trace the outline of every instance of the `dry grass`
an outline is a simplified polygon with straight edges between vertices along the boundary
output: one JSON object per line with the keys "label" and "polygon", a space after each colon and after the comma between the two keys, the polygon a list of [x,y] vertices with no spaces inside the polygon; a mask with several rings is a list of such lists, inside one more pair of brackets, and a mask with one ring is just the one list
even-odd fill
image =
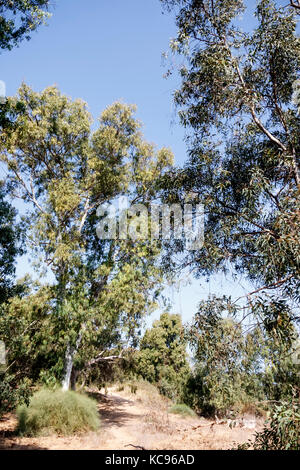
{"label": "dry grass", "polygon": [[155,386],[146,381],[136,381],[118,385],[116,388],[132,399],[134,399],[136,403],[140,405],[145,409],[145,413],[143,417],[143,425],[141,431],[143,433],[173,435],[175,428],[170,421],[169,412],[171,401],[167,398],[161,395]]}
{"label": "dry grass", "polygon": [[250,403],[246,403],[241,407],[240,412],[241,415],[247,415],[259,417],[264,418],[268,417],[267,416],[267,412],[264,408],[262,404]]}
{"label": "dry grass", "polygon": [[165,433],[171,435],[175,432],[175,428],[171,424],[169,415],[168,411],[169,405],[165,402],[161,401],[159,402],[153,402],[150,404],[148,406],[147,412],[144,418],[145,424],[145,428],[148,432],[157,433]]}

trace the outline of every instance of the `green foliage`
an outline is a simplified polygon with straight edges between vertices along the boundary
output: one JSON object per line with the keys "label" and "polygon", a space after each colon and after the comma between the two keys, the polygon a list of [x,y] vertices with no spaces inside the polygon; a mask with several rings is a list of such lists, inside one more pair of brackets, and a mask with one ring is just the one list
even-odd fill
{"label": "green foliage", "polygon": [[96,402],[88,397],[71,391],[65,392],[60,390],[50,391],[45,389],[40,391],[33,395],[28,406],[19,407],[17,411],[18,417],[18,426],[19,432],[23,435],[31,436],[56,434],[63,435],[69,435],[89,431],[96,431],[100,425],[99,415]]}
{"label": "green foliage", "polygon": [[206,414],[223,414],[236,405],[264,398],[261,384],[262,376],[261,359],[260,352],[262,341],[260,330],[256,330],[252,333],[244,334],[240,323],[233,318],[234,307],[228,299],[212,298],[200,303],[198,312],[188,330],[191,348],[194,354],[195,365],[194,372],[187,383],[186,390],[186,401]]}
{"label": "green foliage", "polygon": [[[99,362],[88,371],[83,371],[79,376],[79,382],[83,377],[86,385],[95,385],[100,388],[105,386],[105,384],[114,384],[118,383],[122,384],[135,379],[136,363],[137,359],[135,349],[129,348],[124,350],[122,357],[116,360],[104,360]],[[118,354],[118,350],[114,351],[110,352]]]}
{"label": "green foliage", "polygon": [[183,387],[184,387],[185,378],[181,375],[176,375],[169,367],[165,367],[161,370],[159,381],[157,384],[158,389],[160,394],[165,396],[169,398],[174,401],[180,397],[181,397]]}
{"label": "green foliage", "polygon": [[255,440],[253,446],[255,450],[300,450],[300,408],[299,403],[284,402],[279,405],[281,406],[276,406],[271,415],[269,425],[265,427],[261,433],[256,434]]}
{"label": "green foliage", "polygon": [[51,319],[53,297],[53,293],[49,287],[45,286],[42,287],[25,279],[23,283],[24,288],[22,294],[11,298],[0,310],[0,338],[4,341],[7,350],[6,359],[6,367],[11,375],[17,374],[19,380],[26,378],[30,380],[37,381],[42,370],[49,369],[57,363],[57,350],[58,346],[55,342],[54,331]]}
{"label": "green foliage", "polygon": [[[237,402],[270,399],[281,400],[289,398],[291,385],[299,384],[298,370],[291,359],[291,346],[296,337],[295,323],[299,322],[300,262],[300,206],[299,87],[300,41],[296,30],[299,10],[298,2],[283,3],[270,0],[260,0],[255,4],[241,0],[162,0],[163,4],[176,13],[177,36],[171,43],[172,53],[183,57],[178,67],[182,85],[173,93],[181,122],[188,132],[187,141],[189,156],[184,169],[174,169],[160,182],[165,201],[182,202],[191,195],[195,203],[202,203],[205,208],[205,241],[201,250],[184,253],[182,265],[187,266],[199,277],[221,272],[245,276],[254,286],[253,291],[247,295],[241,309],[238,302],[226,306],[214,300],[202,303],[189,332],[195,357],[195,369],[186,386],[186,401],[208,412],[223,411]],[[176,266],[175,254],[185,250],[179,243],[169,247],[169,255],[165,257],[167,268]],[[253,319],[254,327],[251,334],[245,334],[239,316]],[[280,434],[280,422],[274,418],[272,432]],[[253,11],[256,23],[250,32],[248,19],[253,19]],[[266,447],[274,445],[266,440]]]}
{"label": "green foliage", "polygon": [[169,409],[169,413],[176,414],[186,417],[195,417],[196,415],[194,411],[188,406],[185,404],[175,404]]}
{"label": "green foliage", "polygon": [[27,378],[21,379],[15,374],[7,374],[0,370],[0,418],[4,413],[13,411],[20,403],[28,403],[30,394],[30,387],[31,383]]}
{"label": "green foliage", "polygon": [[[22,283],[15,284],[15,265],[17,256],[23,254],[25,250],[22,245],[24,242],[24,232],[16,221],[17,212],[5,199],[6,191],[4,185],[0,181],[0,340],[5,342],[5,346],[9,351],[8,340],[12,338],[12,329],[2,328],[3,322],[7,320],[5,316],[6,303],[12,296],[22,292],[25,289]],[[28,381],[23,380],[24,376],[16,376],[11,369],[6,373],[8,365],[0,366],[0,417],[1,414],[14,408],[18,402],[26,399],[28,394]]]}
{"label": "green foliage", "polygon": [[[259,0],[254,10],[256,24],[252,31],[248,31],[248,19],[253,16],[252,5],[241,0],[229,1],[161,0],[176,11],[177,36],[171,45],[173,52],[184,55],[183,65],[179,69],[182,85],[175,92],[175,99],[182,124],[187,128],[189,157],[184,169],[173,170],[162,183],[167,201],[183,201],[187,194],[193,194],[194,201],[204,205],[206,214],[205,241],[202,249],[187,253],[184,264],[199,276],[222,271],[243,274],[261,290],[265,304],[274,301],[267,296],[270,292],[279,299],[292,299],[299,304],[299,271],[300,267],[299,192],[300,179],[299,160],[299,124],[297,84],[300,62],[300,42],[296,30],[297,21],[296,10],[269,0]],[[174,253],[181,248],[174,245],[169,251]],[[299,318],[295,310],[293,317]]]}
{"label": "green foliage", "polygon": [[24,241],[24,233],[21,228],[20,224],[16,223],[16,218],[17,214],[15,209],[5,200],[5,189],[2,183],[0,181],[0,304],[1,304],[21,289],[13,284],[15,271],[16,256],[24,254],[24,249],[22,245]]}
{"label": "green foliage", "polygon": [[92,132],[92,120],[85,103],[80,100],[73,101],[60,93],[56,87],[50,87],[38,94],[23,83],[16,98],[8,98],[12,126],[5,127],[0,138],[0,156],[8,170],[8,184],[12,195],[20,197],[28,204],[29,244],[35,257],[36,267],[42,272],[51,269],[56,281],[52,294],[52,315],[48,316],[56,355],[56,378],[63,377],[68,386],[67,364],[69,360],[71,369],[88,371],[94,365],[105,360],[106,351],[120,353],[121,337],[134,345],[142,317],[153,310],[155,302],[161,288],[162,272],[159,262],[160,247],[145,240],[102,240],[97,237],[96,230],[99,219],[96,213],[98,205],[109,202],[121,195],[127,194],[129,201],[148,202],[155,194],[156,181],[172,162],[172,153],[167,149],[157,150],[143,139],[139,123],[134,116],[135,107],[116,102],[100,115],[98,128]]}
{"label": "green foliage", "polygon": [[245,450],[252,448],[255,450],[300,450],[300,406],[299,401],[292,400],[288,402],[282,402],[280,405],[276,405],[270,413],[270,417],[261,432],[256,433],[254,441],[250,441],[237,447],[240,450]]}
{"label": "green foliage", "polygon": [[153,327],[145,332],[140,344],[140,351],[138,355],[137,366],[137,371],[143,378],[151,383],[157,383],[160,392],[164,394],[170,398],[174,399],[181,393],[183,384],[189,371],[189,367],[187,362],[186,343],[180,316],[175,314],[163,313],[158,320],[153,323]]}
{"label": "green foliage", "polygon": [[49,4],[49,0],[2,0],[0,4],[0,49],[11,49],[18,44],[24,39],[29,39],[32,32],[45,22],[46,19],[50,16],[47,12]]}
{"label": "green foliage", "polygon": [[[289,340],[293,335],[287,331],[288,310],[285,318],[281,312],[281,321],[284,326],[283,330],[273,323],[274,316],[264,315],[265,323],[262,327],[256,324],[257,318],[253,319],[255,327],[243,329],[243,323],[237,320],[239,312],[238,306],[225,297],[220,299],[214,297],[200,303],[198,312],[194,318],[192,324],[188,329],[188,335],[194,356],[195,365],[193,373],[185,385],[185,402],[207,414],[225,414],[228,410],[241,408],[245,405],[255,404],[260,401],[285,400],[291,397],[291,389],[299,383],[299,367],[293,361],[293,344]],[[287,336],[280,335],[284,330]],[[259,310],[255,313],[261,318]],[[292,333],[296,335],[295,328]]]}

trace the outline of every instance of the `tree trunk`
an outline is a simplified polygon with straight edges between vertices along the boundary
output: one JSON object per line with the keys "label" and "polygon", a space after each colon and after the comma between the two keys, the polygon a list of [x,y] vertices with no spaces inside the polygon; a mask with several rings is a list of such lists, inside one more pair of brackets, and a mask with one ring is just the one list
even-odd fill
{"label": "tree trunk", "polygon": [[75,369],[72,375],[73,367],[73,363],[74,357],[78,351],[82,336],[82,331],[80,331],[76,343],[76,345],[72,347],[68,343],[65,356],[65,368],[64,375],[62,383],[62,389],[65,391],[69,390],[71,384],[72,390],[75,390],[76,384],[76,379],[79,372]]}
{"label": "tree trunk", "polygon": [[74,349],[71,348],[69,344],[68,344],[65,356],[65,368],[64,375],[62,383],[62,387],[63,391],[68,391],[70,387],[71,376],[73,367],[73,365]]}
{"label": "tree trunk", "polygon": [[76,384],[77,378],[79,374],[79,371],[73,367],[72,369],[70,383],[71,389],[72,391],[76,391]]}

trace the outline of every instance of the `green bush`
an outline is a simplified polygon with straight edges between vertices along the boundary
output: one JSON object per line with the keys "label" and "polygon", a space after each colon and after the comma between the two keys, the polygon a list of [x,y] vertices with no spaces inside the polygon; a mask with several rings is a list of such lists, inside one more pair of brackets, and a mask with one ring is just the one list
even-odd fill
{"label": "green bush", "polygon": [[293,400],[289,402],[283,402],[279,405],[275,406],[273,410],[271,411],[269,419],[266,423],[262,431],[256,433],[254,441],[249,440],[248,442],[238,445],[237,450],[247,450],[251,449],[258,450],[300,450],[300,402]]}
{"label": "green bush", "polygon": [[25,379],[18,382],[15,375],[11,375],[9,376],[3,373],[0,373],[0,418],[4,413],[12,411],[21,403],[29,403],[30,391],[30,381]]}
{"label": "green bush", "polygon": [[28,406],[21,406],[17,408],[18,422],[18,429],[21,434],[29,436],[57,434],[62,435],[69,435],[90,430],[96,431],[100,425],[100,421],[96,401],[84,395],[69,391],[65,392],[61,390],[52,391],[44,389],[33,395]]}
{"label": "green bush", "polygon": [[277,406],[276,406],[271,414],[269,422],[264,428],[262,432],[256,434],[253,446],[254,450],[300,450],[300,406],[299,402],[284,402]]}
{"label": "green bush", "polygon": [[157,384],[158,389],[160,393],[160,394],[165,396],[173,401],[175,401],[180,398],[178,397],[180,396],[179,391],[179,387],[174,380],[174,382],[173,382],[167,378],[163,376]]}
{"label": "green bush", "polygon": [[174,414],[178,414],[182,416],[196,416],[195,412],[188,406],[185,404],[174,404],[169,410],[169,412]]}

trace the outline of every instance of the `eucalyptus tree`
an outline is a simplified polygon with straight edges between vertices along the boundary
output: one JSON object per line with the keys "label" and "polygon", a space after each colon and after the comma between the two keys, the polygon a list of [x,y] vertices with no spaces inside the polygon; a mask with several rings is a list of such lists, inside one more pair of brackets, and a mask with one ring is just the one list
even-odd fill
{"label": "eucalyptus tree", "polygon": [[100,117],[97,130],[91,131],[92,120],[85,103],[80,100],[73,101],[60,93],[56,87],[49,87],[39,94],[23,83],[16,97],[8,98],[13,126],[6,127],[0,137],[0,154],[8,172],[8,185],[13,196],[21,198],[28,205],[28,240],[38,267],[50,269],[56,280],[53,316],[54,332],[49,341],[54,341],[61,352],[55,374],[62,376],[64,388],[69,387],[74,362],[83,369],[105,359],[106,348],[119,347],[121,340],[132,340],[145,312],[150,311],[161,284],[161,272],[158,261],[159,247],[147,240],[131,237],[119,240],[109,236],[98,239],[96,232],[99,219],[96,214],[98,206],[126,194],[129,202],[146,202],[155,195],[155,182],[172,163],[172,153],[167,149],[156,150],[154,146],[146,142],[141,134],[139,122],[134,117],[135,107],[116,103],[104,110]]}
{"label": "eucalyptus tree", "polygon": [[0,49],[11,49],[25,39],[29,40],[32,33],[35,30],[46,21],[49,16],[48,10],[49,4],[49,0],[0,0]]}
{"label": "eucalyptus tree", "polygon": [[189,156],[184,168],[173,172],[164,182],[166,198],[170,200],[182,199],[188,192],[197,201],[203,203],[206,209],[205,242],[202,249],[187,253],[185,263],[199,276],[230,269],[247,277],[256,287],[248,294],[249,306],[255,308],[254,295],[262,296],[261,300],[279,308],[277,312],[279,325],[281,304],[277,299],[296,304],[291,317],[297,320],[300,295],[300,224],[299,113],[297,108],[300,55],[300,42],[296,31],[298,2],[283,3],[266,0],[259,0],[255,6],[240,0],[162,0],[163,4],[176,12],[177,35],[171,44],[173,52],[183,57],[180,67],[181,84],[174,97],[182,124],[186,127]]}
{"label": "eucalyptus tree", "polygon": [[262,382],[262,361],[261,352],[263,341],[262,333],[258,328],[253,332],[244,333],[242,324],[235,319],[236,307],[226,298],[219,298],[213,297],[206,301],[200,302],[197,313],[187,331],[194,362],[194,370],[187,384],[186,396],[188,402],[205,414],[226,413],[235,407],[237,411],[244,403],[255,402],[264,398]]}
{"label": "eucalyptus tree", "polygon": [[[238,317],[239,306],[226,297],[218,298],[213,296],[199,303],[198,310],[187,330],[187,336],[193,356],[194,364],[193,372],[186,385],[186,399],[189,404],[208,414],[221,413],[227,413],[231,408],[240,412],[245,404],[259,405],[261,401],[265,404],[291,397],[291,388],[297,386],[299,369],[293,360],[291,339],[293,335],[293,330],[288,334],[287,330],[295,328],[289,322],[291,314],[284,304],[281,308],[281,316],[282,328],[278,327],[276,318],[271,321],[263,310],[270,307],[263,303],[246,325]],[[257,316],[262,320],[258,324]]]}

